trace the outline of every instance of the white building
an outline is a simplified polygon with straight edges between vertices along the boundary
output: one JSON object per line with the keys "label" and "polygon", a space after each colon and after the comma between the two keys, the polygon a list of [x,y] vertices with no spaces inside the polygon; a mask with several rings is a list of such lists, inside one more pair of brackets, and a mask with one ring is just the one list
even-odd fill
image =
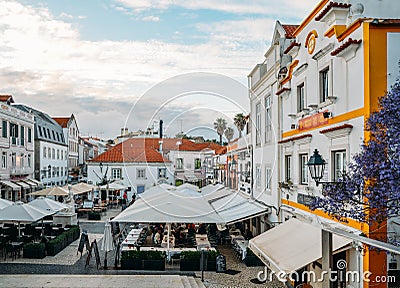
{"label": "white building", "polygon": [[0,95],[0,114],[1,122],[0,143],[1,163],[0,172],[1,198],[14,201],[19,200],[26,200],[26,193],[31,191],[32,185],[37,186],[27,180],[33,177],[34,169],[34,144],[33,140],[34,122],[34,118],[32,114],[18,109],[10,105],[14,101],[11,95]]}
{"label": "white building", "polygon": [[34,136],[35,146],[35,179],[42,182],[46,186],[63,185],[67,183],[68,168],[68,145],[66,144],[63,132],[62,127],[47,114],[27,106],[20,104],[14,106],[23,111],[33,113],[35,120],[35,132]]}
{"label": "white building", "polygon": [[79,163],[79,131],[76,119],[73,114],[69,117],[53,117],[54,120],[62,127],[65,141],[68,145],[68,170],[70,174],[73,170],[77,170]]}

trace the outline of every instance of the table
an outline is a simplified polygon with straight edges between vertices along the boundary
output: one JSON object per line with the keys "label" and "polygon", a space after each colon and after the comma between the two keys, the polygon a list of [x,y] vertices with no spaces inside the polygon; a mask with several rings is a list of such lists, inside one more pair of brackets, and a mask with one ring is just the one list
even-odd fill
{"label": "table", "polygon": [[230,235],[231,239],[231,244],[235,244],[233,243],[237,240],[245,240],[245,238],[241,235]]}

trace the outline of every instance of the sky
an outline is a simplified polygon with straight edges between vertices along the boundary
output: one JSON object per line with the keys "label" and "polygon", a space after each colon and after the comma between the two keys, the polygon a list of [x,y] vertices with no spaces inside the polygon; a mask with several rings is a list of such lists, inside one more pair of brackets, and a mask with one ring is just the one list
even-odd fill
{"label": "sky", "polygon": [[151,127],[162,118],[165,124],[167,136],[173,136],[180,131],[193,135],[203,134],[208,138],[217,136],[213,129],[213,122],[218,117],[224,117],[232,127],[232,118],[237,113],[249,113],[247,76],[255,65],[263,61],[263,57],[270,44],[276,20],[284,24],[300,24],[320,0],[290,0],[203,0],[199,1],[179,0],[0,0],[0,94],[12,94],[16,103],[22,103],[43,111],[54,117],[75,115],[81,134],[110,138],[117,136],[123,126],[132,131]]}

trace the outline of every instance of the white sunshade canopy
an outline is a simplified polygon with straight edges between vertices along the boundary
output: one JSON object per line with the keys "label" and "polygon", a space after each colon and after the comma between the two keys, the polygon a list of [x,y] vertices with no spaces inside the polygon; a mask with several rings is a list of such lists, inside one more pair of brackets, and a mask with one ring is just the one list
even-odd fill
{"label": "white sunshade canopy", "polygon": [[172,191],[163,189],[160,187],[155,187],[156,190],[150,191],[151,195],[147,196],[145,192],[138,198],[134,204],[130,206],[111,221],[118,222],[129,222],[152,223],[224,223],[224,221],[215,211],[208,201],[202,197],[200,193],[193,191],[190,193],[185,193],[182,191]]}
{"label": "white sunshade canopy", "polygon": [[65,189],[61,187],[55,186],[56,187],[52,187],[40,190],[40,191],[29,193],[26,195],[39,196],[68,196],[69,194],[68,190],[65,190]]}
{"label": "white sunshade canopy", "polygon": [[[321,229],[310,224],[305,223],[299,220],[293,218],[280,225],[257,236],[249,241],[249,248],[272,270],[276,273],[283,270],[287,275],[321,258],[322,256],[322,247],[321,243],[322,233]],[[334,234],[332,238],[333,244],[333,251],[341,248],[351,243],[352,240]]]}
{"label": "white sunshade canopy", "polygon": [[21,190],[21,187],[18,185],[10,181],[5,180],[1,180],[3,181],[0,181],[0,183],[6,186],[7,186],[13,190]]}
{"label": "white sunshade canopy", "polygon": [[21,202],[16,202],[11,205],[1,210],[0,211],[0,222],[29,223],[35,222],[47,216],[55,213],[53,212],[46,211]]}
{"label": "white sunshade canopy", "polygon": [[228,224],[240,221],[270,212],[270,209],[266,206],[259,203],[243,195],[239,192],[232,193],[225,197],[219,199],[211,203],[214,208],[217,212],[224,220],[224,222]]}
{"label": "white sunshade canopy", "polygon": [[207,195],[215,192],[216,191],[220,190],[220,189],[224,188],[224,185],[220,184],[210,184],[201,188],[201,192],[203,195]]}
{"label": "white sunshade canopy", "polygon": [[[114,191],[115,190],[123,190],[127,188],[127,187],[121,184],[114,182],[108,184],[108,190]],[[99,187],[101,188],[99,189],[103,189],[103,190],[107,189],[107,185],[103,185]]]}
{"label": "white sunshade canopy", "polygon": [[106,252],[114,250],[114,245],[112,233],[111,229],[111,225],[109,221],[107,221],[105,225],[105,227],[102,241],[101,248],[102,251],[106,251]]}
{"label": "white sunshade canopy", "polygon": [[56,212],[68,209],[69,207],[69,205],[64,204],[42,196],[38,198],[37,198],[29,203],[29,205],[37,208],[51,212]]}
{"label": "white sunshade canopy", "polygon": [[0,199],[0,210],[5,208],[14,204],[14,202],[1,198]]}
{"label": "white sunshade canopy", "polygon": [[25,189],[29,189],[32,187],[26,183],[22,181],[14,181],[13,183],[18,185]]}
{"label": "white sunshade canopy", "polygon": [[[77,183],[79,184],[71,185],[71,190],[73,194],[73,195],[77,195],[91,192],[95,187],[96,186],[85,183]],[[68,185],[66,185],[61,188],[69,192],[69,190]]]}
{"label": "white sunshade canopy", "polygon": [[238,192],[226,188],[224,187],[214,187],[214,189],[208,188],[210,185],[206,186],[202,190],[202,194],[204,197],[206,199],[211,202],[216,200],[227,196],[233,194],[231,193]]}

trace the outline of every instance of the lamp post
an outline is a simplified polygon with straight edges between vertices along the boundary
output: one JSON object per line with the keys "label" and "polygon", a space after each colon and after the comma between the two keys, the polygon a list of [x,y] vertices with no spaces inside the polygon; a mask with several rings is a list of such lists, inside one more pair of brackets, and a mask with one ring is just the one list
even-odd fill
{"label": "lamp post", "polygon": [[326,162],[319,153],[319,152],[316,148],[313,155],[310,158],[307,164],[310,174],[312,178],[316,183],[317,187],[321,181],[322,177],[323,179]]}
{"label": "lamp post", "polygon": [[233,161],[232,159],[231,163],[232,167],[231,172],[233,172],[233,176],[232,189],[236,189],[237,188],[236,185],[236,168],[237,162],[232,154]]}

